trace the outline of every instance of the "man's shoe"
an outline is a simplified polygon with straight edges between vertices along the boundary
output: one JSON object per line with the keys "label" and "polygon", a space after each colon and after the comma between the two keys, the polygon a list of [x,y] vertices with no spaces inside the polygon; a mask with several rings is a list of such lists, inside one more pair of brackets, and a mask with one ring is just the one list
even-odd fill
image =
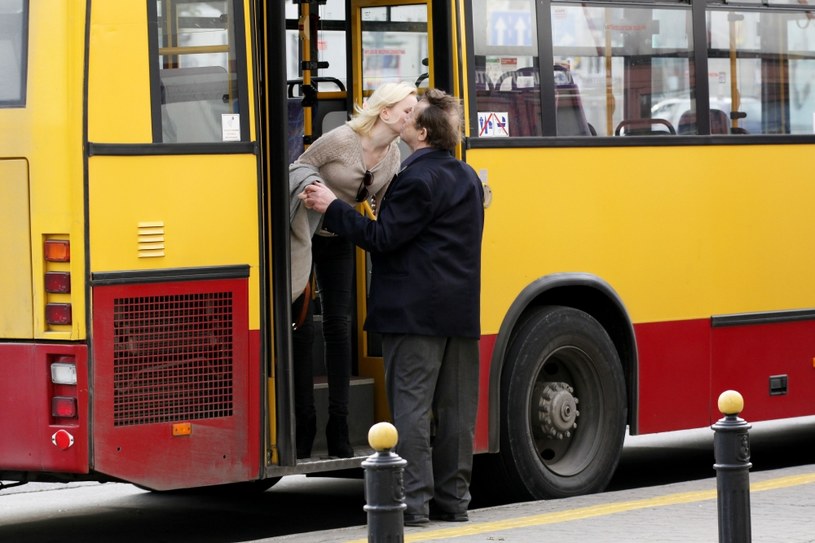
{"label": "man's shoe", "polygon": [[426,515],[410,514],[404,514],[404,526],[412,526],[414,527],[427,525],[429,523],[429,519]]}
{"label": "man's shoe", "polygon": [[432,520],[436,520],[448,522],[467,522],[469,519],[467,512],[456,513],[444,512],[439,512],[437,513],[433,513],[429,516]]}

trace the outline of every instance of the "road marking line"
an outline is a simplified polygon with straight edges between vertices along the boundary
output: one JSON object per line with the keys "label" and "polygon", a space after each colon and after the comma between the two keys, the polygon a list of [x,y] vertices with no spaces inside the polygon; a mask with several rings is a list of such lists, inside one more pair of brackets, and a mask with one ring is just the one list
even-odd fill
{"label": "road marking line", "polygon": [[[597,505],[569,510],[481,523],[470,523],[461,527],[441,529],[405,535],[404,543],[454,538],[519,528],[579,520],[636,510],[712,500],[717,498],[717,489],[710,490],[679,493],[632,501]],[[751,484],[750,488],[751,492],[759,492],[815,483],[815,473],[777,478]],[[367,539],[349,541],[346,543],[367,543]]]}

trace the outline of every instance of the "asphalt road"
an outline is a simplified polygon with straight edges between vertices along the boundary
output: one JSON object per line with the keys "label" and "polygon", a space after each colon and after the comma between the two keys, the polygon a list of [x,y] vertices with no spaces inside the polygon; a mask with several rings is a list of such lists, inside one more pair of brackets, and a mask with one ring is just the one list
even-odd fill
{"label": "asphalt road", "polygon": [[[222,543],[254,540],[290,534],[365,524],[363,480],[289,476],[265,493],[249,496],[220,496],[148,492],[126,484],[73,483],[68,485],[30,484],[0,491],[0,542],[113,542],[117,543],[180,542]],[[608,490],[625,490],[713,477],[713,433],[709,428],[691,431],[627,438],[621,464]],[[750,436],[754,472],[815,463],[815,417],[791,421],[754,424]],[[481,495],[474,498],[473,508],[499,505],[490,496]]]}

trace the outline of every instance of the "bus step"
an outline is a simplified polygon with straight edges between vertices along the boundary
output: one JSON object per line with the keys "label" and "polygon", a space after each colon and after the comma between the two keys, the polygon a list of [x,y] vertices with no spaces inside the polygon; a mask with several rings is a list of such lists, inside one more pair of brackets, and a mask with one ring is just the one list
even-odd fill
{"label": "bus step", "polygon": [[[368,440],[368,431],[374,423],[374,379],[366,377],[352,377],[350,383],[348,427],[349,425],[349,439],[357,454],[360,453],[355,449],[369,449]],[[325,431],[328,418],[328,388],[326,376],[316,376],[315,381],[314,393],[317,416],[317,432],[313,447],[313,456],[323,457],[327,456],[327,447]]]}

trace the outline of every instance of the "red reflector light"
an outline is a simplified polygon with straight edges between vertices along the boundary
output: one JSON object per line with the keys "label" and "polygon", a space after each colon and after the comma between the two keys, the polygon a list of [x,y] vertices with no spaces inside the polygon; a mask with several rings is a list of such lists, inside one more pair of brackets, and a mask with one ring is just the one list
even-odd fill
{"label": "red reflector light", "polygon": [[73,397],[56,396],[52,398],[52,416],[56,418],[77,418],[77,400]]}
{"label": "red reflector light", "polygon": [[44,257],[46,261],[53,262],[70,262],[70,242],[67,240],[46,240],[44,243]]}
{"label": "red reflector light", "polygon": [[45,288],[48,293],[70,293],[70,272],[47,272],[45,275]]}
{"label": "red reflector light", "polygon": [[46,305],[46,323],[53,325],[68,325],[72,323],[72,308],[70,303],[50,303]]}

